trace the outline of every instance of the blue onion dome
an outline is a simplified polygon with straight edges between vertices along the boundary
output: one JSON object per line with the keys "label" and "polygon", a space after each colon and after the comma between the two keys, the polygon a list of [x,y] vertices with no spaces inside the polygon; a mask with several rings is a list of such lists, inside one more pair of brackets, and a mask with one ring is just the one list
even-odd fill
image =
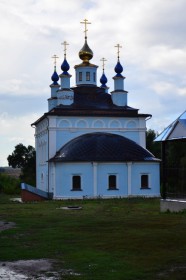
{"label": "blue onion dome", "polygon": [[52,76],[51,77],[52,82],[53,80],[53,85],[58,85],[59,76],[58,75],[56,71],[56,68],[54,68],[54,72]]}
{"label": "blue onion dome", "polygon": [[65,57],[64,60],[62,64],[61,65],[61,70],[64,72],[61,74],[65,75],[69,75],[68,71],[70,68],[70,67]]}
{"label": "blue onion dome", "polygon": [[106,86],[107,80],[108,82],[106,75],[105,77],[104,71],[100,79],[100,83],[102,84],[101,87],[108,87]]}
{"label": "blue onion dome", "polygon": [[119,59],[115,67],[115,69],[114,69],[117,74],[116,76],[118,77],[122,77],[121,72],[122,74],[123,69],[122,64],[121,66]]}

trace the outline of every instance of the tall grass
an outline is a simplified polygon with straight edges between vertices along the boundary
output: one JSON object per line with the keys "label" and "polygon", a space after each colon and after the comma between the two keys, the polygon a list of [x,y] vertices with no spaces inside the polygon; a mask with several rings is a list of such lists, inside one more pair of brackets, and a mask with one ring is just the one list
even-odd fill
{"label": "tall grass", "polygon": [[19,194],[20,192],[20,179],[15,178],[10,176],[6,174],[1,174],[0,172],[0,192],[2,192],[6,194]]}

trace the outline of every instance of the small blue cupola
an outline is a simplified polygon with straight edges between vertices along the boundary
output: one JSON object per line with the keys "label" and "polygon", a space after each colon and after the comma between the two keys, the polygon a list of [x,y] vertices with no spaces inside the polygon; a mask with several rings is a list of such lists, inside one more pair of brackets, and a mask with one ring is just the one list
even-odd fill
{"label": "small blue cupola", "polygon": [[49,111],[55,107],[57,106],[57,92],[60,86],[58,83],[59,79],[59,77],[56,70],[56,60],[58,57],[59,56],[55,55],[52,57],[54,60],[54,71],[51,77],[51,79],[53,83],[50,85],[51,89],[51,96],[48,100],[48,109]]}
{"label": "small blue cupola", "polygon": [[124,77],[120,74],[123,72],[123,68],[119,60],[119,59],[118,57],[118,61],[116,65],[114,71],[115,69],[116,75],[116,77]]}
{"label": "small blue cupola", "polygon": [[113,103],[118,106],[127,106],[127,94],[128,92],[124,90],[124,81],[125,77],[121,74],[123,72],[123,68],[120,62],[119,54],[121,46],[118,43],[115,47],[119,48],[118,49],[117,53],[118,57],[118,60],[116,65],[114,69],[116,73],[117,74],[113,77],[114,83],[114,91],[112,92],[111,93]]}
{"label": "small blue cupola", "polygon": [[61,70],[63,71],[62,74],[65,75],[69,75],[68,71],[70,68],[70,67],[66,59],[66,57],[64,57],[64,60],[62,64],[61,65]]}
{"label": "small blue cupola", "polygon": [[107,81],[107,76],[106,78],[104,71],[100,79],[101,87],[102,88],[106,88],[107,87],[106,84],[108,80]]}
{"label": "small blue cupola", "polygon": [[105,63],[106,59],[104,58],[101,59],[101,60],[103,64],[102,66],[103,70],[102,76],[101,76],[100,80],[101,86],[100,87],[105,89],[105,92],[108,93],[108,89],[109,89],[106,84],[107,82],[108,81],[104,71]]}
{"label": "small blue cupola", "polygon": [[71,105],[74,101],[74,93],[70,88],[70,80],[71,76],[68,72],[68,71],[70,68],[70,67],[67,61],[66,56],[67,45],[70,45],[65,41],[61,44],[64,45],[64,59],[62,64],[61,65],[61,69],[63,72],[59,75],[61,83],[61,87],[60,88],[57,92],[57,105]]}
{"label": "small blue cupola", "polygon": [[52,76],[51,77],[52,82],[53,80],[53,85],[58,85],[59,77],[59,76],[56,71],[56,66],[54,66],[54,72]]}
{"label": "small blue cupola", "polygon": [[76,74],[76,84],[77,86],[84,85],[97,85],[97,70],[98,66],[95,65],[90,63],[89,61],[93,58],[93,52],[88,45],[87,40],[87,33],[88,29],[87,28],[87,24],[91,24],[87,21],[89,20],[84,19],[81,23],[85,24],[85,42],[82,48],[79,52],[79,57],[82,61],[82,63],[74,66]]}

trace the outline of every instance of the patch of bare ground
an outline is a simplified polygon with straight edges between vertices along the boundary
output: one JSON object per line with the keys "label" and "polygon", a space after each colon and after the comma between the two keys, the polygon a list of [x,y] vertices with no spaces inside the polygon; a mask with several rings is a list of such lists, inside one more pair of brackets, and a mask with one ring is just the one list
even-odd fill
{"label": "patch of bare ground", "polygon": [[10,222],[0,221],[0,232],[4,230],[11,229],[9,228],[14,228],[16,224],[12,222]]}
{"label": "patch of bare ground", "polygon": [[185,280],[186,278],[186,266],[175,266],[171,267],[171,268],[161,272],[158,275],[158,279],[161,280]]}
{"label": "patch of bare ground", "polygon": [[41,280],[54,280],[63,279],[63,276],[68,275],[79,275],[71,270],[59,269],[59,265],[56,260],[46,259],[40,259],[38,260],[22,260],[11,262],[0,262],[0,279],[7,280],[36,280],[34,279]]}

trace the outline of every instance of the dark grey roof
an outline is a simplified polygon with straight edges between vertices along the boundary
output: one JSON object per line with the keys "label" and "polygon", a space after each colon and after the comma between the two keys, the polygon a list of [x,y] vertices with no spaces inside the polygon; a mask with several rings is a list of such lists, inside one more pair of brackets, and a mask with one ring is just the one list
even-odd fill
{"label": "dark grey roof", "polygon": [[97,116],[118,117],[142,117],[146,118],[152,116],[149,114],[139,114],[137,109],[133,108],[129,106],[117,106],[113,104],[111,96],[109,93],[105,93],[105,89],[92,85],[83,85],[72,88],[74,92],[74,100],[73,104],[69,105],[59,105],[54,108],[50,111],[46,113],[39,119],[31,125],[35,125],[48,116]]}
{"label": "dark grey roof", "polygon": [[94,133],[84,134],[70,141],[63,146],[50,161],[61,162],[77,162],[81,161],[86,162],[90,162],[94,161],[99,162],[106,161],[115,162],[138,161],[158,161],[149,151],[145,149],[140,146],[135,142],[125,137],[119,135],[107,133],[96,132]]}

